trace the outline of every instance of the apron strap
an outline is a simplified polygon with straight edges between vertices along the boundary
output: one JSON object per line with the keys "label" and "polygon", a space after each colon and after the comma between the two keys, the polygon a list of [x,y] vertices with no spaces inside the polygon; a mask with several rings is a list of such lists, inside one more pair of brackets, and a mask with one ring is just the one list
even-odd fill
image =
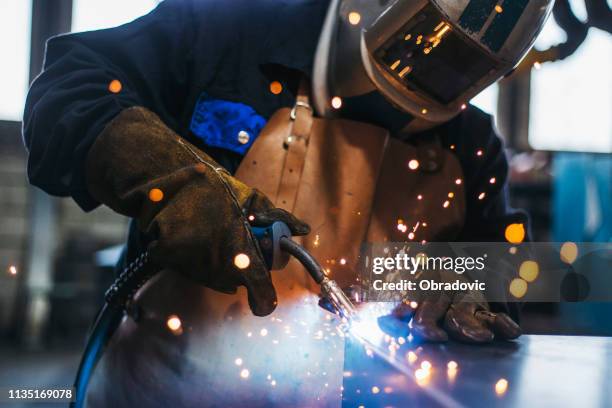
{"label": "apron strap", "polygon": [[288,211],[293,211],[302,174],[306,156],[310,134],[313,122],[313,110],[310,104],[310,95],[308,80],[303,77],[300,82],[296,102],[290,114],[290,118],[292,123],[289,133],[285,140],[285,144],[287,152],[276,199],[275,205]]}

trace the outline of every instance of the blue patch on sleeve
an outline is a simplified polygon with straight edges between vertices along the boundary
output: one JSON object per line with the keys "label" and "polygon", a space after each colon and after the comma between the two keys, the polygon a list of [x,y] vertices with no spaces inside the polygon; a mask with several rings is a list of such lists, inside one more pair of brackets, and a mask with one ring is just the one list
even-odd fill
{"label": "blue patch on sleeve", "polygon": [[[205,145],[229,150],[242,155],[246,153],[266,124],[266,119],[257,113],[249,106],[241,103],[209,98],[208,94],[202,94],[196,104],[190,125],[190,129]],[[239,137],[240,132],[246,132],[247,137],[243,134]]]}

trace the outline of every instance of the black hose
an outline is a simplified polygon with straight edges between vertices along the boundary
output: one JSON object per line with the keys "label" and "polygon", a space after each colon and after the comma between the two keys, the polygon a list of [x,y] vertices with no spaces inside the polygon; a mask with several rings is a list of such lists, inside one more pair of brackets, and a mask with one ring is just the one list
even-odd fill
{"label": "black hose", "polygon": [[310,254],[300,245],[296,243],[287,237],[282,237],[279,243],[281,249],[295,257],[305,268],[318,285],[324,280],[326,276],[323,269],[316,259]]}
{"label": "black hose", "polygon": [[149,263],[148,253],[144,252],[128,265],[127,265],[105,294],[106,302],[99,313],[88,339],[83,356],[81,360],[74,385],[76,394],[75,401],[71,403],[71,408],[82,408],[85,404],[87,390],[92,374],[104,351],[108,342],[120,324],[127,306],[135,293],[159,270]]}

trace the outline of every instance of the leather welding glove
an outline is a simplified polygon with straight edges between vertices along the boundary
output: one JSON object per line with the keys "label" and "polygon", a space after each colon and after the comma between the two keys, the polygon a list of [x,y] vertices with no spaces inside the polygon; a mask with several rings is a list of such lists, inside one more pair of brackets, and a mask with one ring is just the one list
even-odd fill
{"label": "leather welding glove", "polygon": [[133,107],[123,111],[107,125],[96,140],[87,157],[87,184],[92,196],[120,214],[135,218],[147,241],[151,261],[161,267],[181,272],[210,288],[226,293],[235,293],[237,286],[243,285],[247,289],[250,308],[255,315],[262,316],[271,313],[276,305],[276,295],[269,271],[249,227],[249,221],[257,225],[267,225],[275,221],[284,221],[295,236],[309,233],[309,227],[288,212],[277,208],[260,192],[247,186],[233,177],[205,153],[181,138],[166,126],[157,115],[142,107]]}
{"label": "leather welding glove", "polygon": [[[459,293],[443,291],[424,294],[418,303],[416,309],[409,307],[407,303],[403,302],[396,307],[389,316],[379,319],[382,328],[387,327],[398,327],[400,321],[406,324],[412,319],[412,328],[411,332],[416,338],[430,342],[443,342],[448,340],[449,336],[456,340],[469,343],[488,343],[495,339],[510,340],[521,336],[521,328],[506,313],[493,313],[482,293],[477,291],[470,291],[466,293]],[[464,276],[458,276],[453,272],[441,274],[440,281],[467,280]]]}

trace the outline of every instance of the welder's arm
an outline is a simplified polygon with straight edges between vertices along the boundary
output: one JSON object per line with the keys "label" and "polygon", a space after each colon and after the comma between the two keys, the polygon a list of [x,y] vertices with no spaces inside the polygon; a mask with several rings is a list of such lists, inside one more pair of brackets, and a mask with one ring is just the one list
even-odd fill
{"label": "welder's arm", "polygon": [[101,204],[90,196],[85,185],[84,164],[88,150],[105,125],[124,109],[133,106],[144,106],[155,112],[172,128],[177,128],[176,116],[182,111],[188,91],[192,85],[189,81],[195,24],[189,1],[166,0],[150,13],[127,24],[109,29],[63,35],[51,38],[47,43],[43,70],[33,83],[29,91],[24,112],[23,138],[28,152],[28,178],[31,183],[52,195],[71,196],[87,212]]}
{"label": "welder's arm", "polygon": [[283,220],[295,235],[307,234],[310,228],[290,214],[276,207],[261,193],[241,183],[204,153],[175,134],[153,113],[142,107],[133,107],[123,111],[102,131],[88,153],[86,163],[87,185],[90,193],[93,197],[121,214],[135,218],[147,241],[152,261],[160,266],[184,273],[206,286],[222,292],[233,293],[240,284],[247,288],[251,310],[257,315],[270,314],[276,305],[276,295],[265,263],[249,228],[249,218],[256,226]]}
{"label": "welder's arm", "polygon": [[[467,211],[463,229],[456,242],[497,242],[505,240],[505,228],[511,224],[521,224],[528,233],[528,219],[525,213],[511,209],[508,204],[507,190],[508,164],[501,139],[497,136],[491,117],[471,108],[463,116],[460,127],[453,136],[457,138],[448,144],[456,144],[456,152],[464,171]],[[416,311],[401,306],[395,314],[406,320],[413,317],[412,326],[414,334],[428,341],[444,341],[451,337],[457,340],[475,343],[485,343],[495,339],[514,339],[522,333],[518,324],[518,307],[517,303],[498,302],[490,303],[478,292],[468,293],[469,300],[457,298],[453,293],[427,297],[420,302]],[[500,285],[501,293],[507,293],[507,283],[500,272],[499,279],[491,279],[490,284]],[[453,273],[448,279],[456,279],[457,275]]]}

